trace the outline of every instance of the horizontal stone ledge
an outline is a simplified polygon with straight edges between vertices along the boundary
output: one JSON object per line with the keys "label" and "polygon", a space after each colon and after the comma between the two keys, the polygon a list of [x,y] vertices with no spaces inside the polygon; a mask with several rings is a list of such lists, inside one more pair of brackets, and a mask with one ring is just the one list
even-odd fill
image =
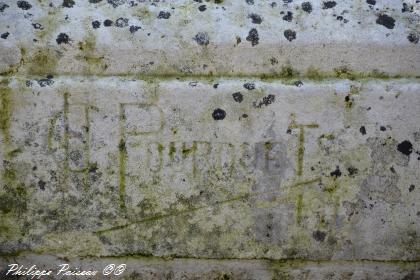
{"label": "horizontal stone ledge", "polygon": [[314,69],[310,69],[306,72],[299,72],[287,66],[278,73],[258,73],[253,75],[241,73],[219,73],[215,74],[211,73],[166,73],[162,74],[158,73],[139,73],[135,74],[129,73],[122,74],[122,73],[113,74],[83,73],[78,74],[74,73],[63,73],[59,74],[49,73],[26,73],[12,72],[0,74],[0,79],[6,80],[12,78],[18,78],[38,80],[40,79],[58,77],[79,79],[82,78],[91,80],[95,79],[110,78],[117,78],[148,81],[168,81],[172,80],[185,81],[204,81],[211,82],[224,79],[238,79],[242,80],[255,81],[259,80],[263,82],[278,82],[291,85],[292,83],[305,80],[312,82],[333,82],[339,80],[361,81],[374,80],[399,80],[404,79],[415,80],[419,80],[420,76],[400,75],[389,75],[375,71],[367,73],[362,73],[351,71],[344,69],[332,72],[321,72]]}
{"label": "horizontal stone ledge", "polygon": [[[138,257],[104,258],[76,258],[64,259],[49,255],[24,254],[26,255],[10,258],[0,258],[0,276],[5,276],[12,264],[22,265],[21,271],[27,270],[35,264],[37,269],[48,271],[52,270],[53,279],[66,279],[70,276],[63,276],[64,273],[87,271],[92,272],[97,271],[96,275],[88,279],[104,279],[104,273],[111,272],[106,279],[140,279],[147,280],[170,279],[246,279],[251,280],[294,279],[298,280],[303,279],[369,279],[391,280],[400,279],[417,279],[420,275],[420,262],[412,262],[343,261],[319,262],[300,260],[274,261],[262,260],[220,260],[198,259],[184,259],[180,258],[166,259]],[[116,275],[121,270],[116,270],[117,266],[125,268],[120,275]],[[65,270],[59,272],[63,267],[63,263],[68,265]],[[105,270],[110,265],[115,268]]]}
{"label": "horizontal stone ledge", "polygon": [[347,80],[282,82],[240,79],[196,80],[141,80],[119,77],[50,77],[36,78],[18,76],[0,81],[0,252],[10,254],[24,250],[73,256],[143,254],[157,256],[186,256],[202,258],[269,258],[418,260],[419,202],[420,120],[419,82],[415,79],[351,81]]}
{"label": "horizontal stone ledge", "polygon": [[303,76],[312,75],[336,76],[349,74],[356,75],[397,76],[420,76],[419,13],[417,5],[398,1],[376,1],[374,5],[361,1],[295,1],[290,3],[259,1],[249,4],[245,1],[231,1],[199,3],[195,1],[116,1],[110,0],[93,3],[86,1],[70,1],[71,4],[24,1],[27,5],[20,7],[16,4],[4,3],[0,12],[0,73],[61,74],[75,73],[116,75],[121,74],[183,74],[228,75],[232,74],[253,75],[288,75],[298,73]]}

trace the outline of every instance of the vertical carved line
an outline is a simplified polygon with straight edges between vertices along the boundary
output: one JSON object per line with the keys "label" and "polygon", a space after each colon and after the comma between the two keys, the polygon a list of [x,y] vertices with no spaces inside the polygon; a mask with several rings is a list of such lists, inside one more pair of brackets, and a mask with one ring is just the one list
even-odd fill
{"label": "vertical carved line", "polygon": [[85,152],[84,150],[85,154],[86,158],[85,157],[84,184],[85,190],[87,190],[89,186],[89,178],[90,158],[90,130],[91,132],[90,125],[90,108],[89,104],[84,106],[85,120],[85,124],[84,131],[86,134]]}
{"label": "vertical carved line", "polygon": [[65,155],[64,168],[64,173],[65,181],[66,185],[68,183],[68,179],[70,164],[69,159],[70,161],[69,142],[69,123],[68,119],[69,109],[69,93],[65,91],[64,95],[63,116],[64,127],[63,144],[64,151]]}
{"label": "vertical carved line", "polygon": [[126,147],[125,130],[124,125],[125,119],[124,108],[124,104],[119,104],[119,115],[120,135],[120,139],[118,147],[119,161],[119,200],[120,208],[124,210],[126,209],[125,199],[126,193],[125,195],[126,189],[126,180],[125,176],[126,168],[127,152]]}
{"label": "vertical carved line", "polygon": [[304,127],[303,125],[299,125],[299,140],[297,154],[297,174],[298,176],[302,176],[303,172],[303,168],[304,150],[305,152],[304,144],[305,138],[304,131]]}
{"label": "vertical carved line", "polygon": [[302,218],[303,202],[303,194],[301,193],[299,193],[296,202],[295,210],[296,208],[296,222],[299,226],[301,223]]}

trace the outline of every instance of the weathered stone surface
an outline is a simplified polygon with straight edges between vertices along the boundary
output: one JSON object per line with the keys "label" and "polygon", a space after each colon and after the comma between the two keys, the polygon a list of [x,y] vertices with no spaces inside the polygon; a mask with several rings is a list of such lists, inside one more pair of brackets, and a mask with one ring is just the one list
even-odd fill
{"label": "weathered stone surface", "polygon": [[[273,280],[294,279],[299,280],[304,279],[325,280],[323,279],[344,280],[379,279],[385,280],[406,279],[418,279],[420,275],[419,264],[414,262],[391,262],[355,261],[348,262],[344,261],[320,262],[294,260],[286,261],[248,260],[212,260],[182,259],[164,259],[139,257],[103,258],[99,259],[95,258],[82,259],[74,258],[64,260],[59,258],[47,255],[27,255],[19,257],[7,258],[2,262],[0,259],[0,267],[8,268],[0,271],[0,275],[6,274],[10,264],[18,263],[25,265],[37,263],[37,269],[52,270],[55,279],[69,279],[69,276],[62,276],[63,272],[59,273],[62,264],[68,264],[70,270],[98,271],[97,275],[88,279],[158,280],[163,279],[180,279],[187,280],[212,279]],[[120,275],[116,276],[112,273],[104,277],[103,273],[104,269],[111,264],[119,265],[126,264],[126,270]],[[85,277],[79,276],[74,279],[86,279]]]}
{"label": "weathered stone surface", "polygon": [[56,268],[57,264],[65,262],[101,271],[107,263],[127,263],[127,271],[117,279],[418,279],[420,255],[420,185],[420,7],[418,1],[368,0],[317,1],[199,0],[48,0],[0,0],[0,279],[10,263]]}
{"label": "weathered stone surface", "polygon": [[96,256],[141,255],[211,258],[262,258],[275,259],[298,258],[317,260],[419,260],[419,197],[420,103],[419,86],[416,80],[332,80],[321,82],[306,81],[292,82],[227,79],[203,80],[140,80],[129,78],[52,77],[45,79],[17,77],[3,80],[1,90],[1,212],[0,252],[7,255],[25,251],[52,253],[64,256]]}
{"label": "weathered stone surface", "polygon": [[284,76],[297,75],[317,77],[323,76],[352,77],[368,76],[381,77],[388,75],[397,76],[420,76],[420,49],[419,45],[420,29],[419,5],[414,0],[404,1],[385,0],[381,1],[250,1],[193,1],[189,0],[167,1],[122,0],[84,1],[28,1],[24,8],[18,6],[15,2],[2,0],[0,12],[0,72],[7,73],[18,71],[34,74],[104,74],[201,75],[233,75]]}

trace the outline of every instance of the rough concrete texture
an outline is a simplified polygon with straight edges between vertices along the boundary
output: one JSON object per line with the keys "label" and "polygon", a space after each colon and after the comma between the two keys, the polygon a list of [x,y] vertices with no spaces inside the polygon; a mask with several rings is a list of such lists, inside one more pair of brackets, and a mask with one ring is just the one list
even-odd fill
{"label": "rough concrete texture", "polygon": [[[420,9],[418,1],[269,1],[247,0],[230,1],[60,0],[0,1],[0,279],[4,278],[10,263],[55,270],[59,264],[68,263],[73,269],[97,270],[102,273],[92,277],[58,276],[46,279],[420,279],[420,44]],[[108,264],[127,264],[126,271],[118,276],[103,276],[102,271]]]}

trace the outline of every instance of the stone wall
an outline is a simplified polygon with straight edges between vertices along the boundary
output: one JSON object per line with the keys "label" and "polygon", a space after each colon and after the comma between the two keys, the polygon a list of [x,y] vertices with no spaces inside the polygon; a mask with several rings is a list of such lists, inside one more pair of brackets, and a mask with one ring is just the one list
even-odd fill
{"label": "stone wall", "polygon": [[[145,0],[34,0],[22,1],[0,0],[0,275],[6,279],[31,279],[28,275],[18,278],[9,271],[14,264],[54,271],[47,279],[420,279],[420,44],[420,4],[415,1],[375,0],[342,1],[182,0],[173,1]],[[58,267],[66,262],[73,271],[96,270],[95,276],[57,276]],[[104,268],[112,264],[126,268],[120,273],[104,274]]]}

